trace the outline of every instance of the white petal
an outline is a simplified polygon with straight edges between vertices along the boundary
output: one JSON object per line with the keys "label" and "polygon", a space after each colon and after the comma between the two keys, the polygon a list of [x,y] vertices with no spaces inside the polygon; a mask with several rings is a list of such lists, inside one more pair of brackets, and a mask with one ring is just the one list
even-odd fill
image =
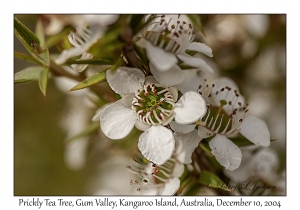
{"label": "white petal", "polygon": [[214,133],[208,129],[203,126],[199,126],[198,129],[198,136],[199,136],[204,139],[205,138],[209,137],[213,135],[214,135]]}
{"label": "white petal", "polygon": [[174,112],[175,121],[180,124],[189,124],[195,122],[206,114],[206,103],[202,96],[200,96],[197,92],[191,91],[189,91],[184,94],[175,105]]}
{"label": "white petal", "polygon": [[210,148],[212,149],[211,153],[214,155],[218,162],[228,170],[232,171],[238,168],[241,162],[242,154],[241,155],[241,150],[233,143],[223,135],[216,135],[209,143]]}
{"label": "white petal", "polygon": [[137,120],[135,124],[135,127],[140,130],[143,131],[144,131],[150,128],[150,125],[144,123],[138,120]]}
{"label": "white petal", "polygon": [[170,122],[169,124],[173,131],[178,132],[185,134],[190,132],[194,130],[196,125],[195,124],[191,124],[185,125],[179,124],[174,121]]}
{"label": "white petal", "polygon": [[169,89],[172,95],[175,102],[177,101],[178,97],[178,89],[175,87],[169,87]]}
{"label": "white petal", "polygon": [[145,79],[145,84],[159,84],[159,82],[154,78],[156,77],[151,76],[147,76]]}
{"label": "white petal", "polygon": [[100,116],[103,111],[108,107],[111,105],[112,105],[112,103],[108,103],[106,104],[105,104],[98,109],[97,110],[95,114],[92,119],[92,121],[96,122],[100,120]]}
{"label": "white petal", "polygon": [[109,84],[113,91],[119,94],[123,94],[134,93],[144,85],[145,77],[144,73],[139,69],[136,68],[122,67],[117,68],[114,72],[108,71],[106,71],[106,77]]}
{"label": "white petal", "polygon": [[120,105],[124,106],[130,109],[131,109],[133,99],[135,95],[133,94],[126,94],[121,96],[123,97],[119,100],[114,103],[116,103]]}
{"label": "white petal", "polygon": [[130,109],[116,103],[115,103],[104,109],[100,116],[100,126],[102,130],[103,133],[108,137],[112,139],[121,139],[127,136],[133,128],[136,121],[136,117],[132,109]]}
{"label": "white petal", "polygon": [[199,58],[195,57],[192,57],[186,54],[187,55],[177,55],[179,59],[183,61],[186,64],[193,67],[196,67],[204,71],[209,73],[213,73],[213,71],[211,67],[203,60]]}
{"label": "white petal", "polygon": [[183,174],[184,170],[184,165],[181,163],[176,161],[174,167],[172,171],[172,174],[170,174],[174,177],[179,177]]}
{"label": "white petal", "polygon": [[203,43],[197,42],[192,42],[187,48],[187,50],[190,50],[199,52],[203,53],[208,56],[211,57],[213,57],[212,50],[210,47]]}
{"label": "white petal", "polygon": [[166,182],[163,188],[159,191],[159,195],[174,195],[176,193],[180,186],[180,182],[179,178],[175,177],[170,179],[169,178],[168,182]]}
{"label": "white petal", "polygon": [[159,83],[163,85],[168,87],[180,84],[184,79],[184,75],[182,70],[176,65],[173,66],[170,70],[164,71],[159,71],[155,66],[150,63],[150,70],[153,75]]}
{"label": "white petal", "polygon": [[144,157],[150,161],[158,165],[162,165],[163,164],[171,157],[174,150],[175,143],[173,134],[172,134],[171,130],[168,129],[162,126],[151,126],[150,128],[142,133],[139,138],[138,147]]}
{"label": "white petal", "polygon": [[242,123],[240,129],[241,127],[240,133],[244,136],[250,141],[257,145],[263,146],[265,147],[270,146],[270,134],[267,126],[265,122],[260,119],[257,118],[252,116],[249,116],[245,117]]}
{"label": "white petal", "polygon": [[72,48],[69,50],[63,50],[62,52],[55,61],[56,64],[60,65],[64,63],[70,58],[77,56],[83,53],[85,51],[80,48]]}
{"label": "white petal", "polygon": [[169,52],[167,52],[160,48],[152,45],[149,41],[148,43],[147,41],[146,48],[147,55],[151,63],[160,71],[166,71],[173,67],[177,62],[177,59],[175,55]]}
{"label": "white petal", "polygon": [[186,70],[182,71],[184,75],[184,79],[183,82],[175,86],[184,94],[185,92],[192,91],[197,91],[197,90],[200,84],[201,86],[203,82],[202,81],[198,75],[197,72],[199,72],[199,70],[193,69],[189,70]]}
{"label": "white petal", "polygon": [[174,135],[174,136],[176,143],[175,155],[178,160],[179,161],[184,164],[188,164],[192,162],[191,156],[196,147],[197,147],[202,139],[197,134],[197,130],[195,130],[187,134],[184,134],[175,132]]}
{"label": "white petal", "polygon": [[[71,66],[74,70],[78,72],[83,72],[81,71],[85,70],[88,65],[89,64],[72,64]],[[87,53],[84,52],[79,60],[78,58],[77,61],[82,60],[90,60],[94,57],[92,56],[94,55]]]}

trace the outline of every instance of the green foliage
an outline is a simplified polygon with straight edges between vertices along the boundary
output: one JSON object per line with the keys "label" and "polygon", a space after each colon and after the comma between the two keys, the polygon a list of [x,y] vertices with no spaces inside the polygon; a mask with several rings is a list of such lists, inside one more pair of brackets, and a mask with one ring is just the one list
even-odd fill
{"label": "green foliage", "polygon": [[48,70],[44,67],[40,66],[37,67],[30,67],[16,73],[14,79],[14,83],[19,83],[26,82],[34,80],[38,80],[40,77],[41,72]]}
{"label": "green foliage", "polygon": [[39,79],[38,80],[40,89],[44,96],[45,98],[46,96],[46,90],[48,82],[48,79],[49,69],[44,69],[46,70],[41,71],[39,77]]}
{"label": "green foliage", "polygon": [[20,41],[26,49],[33,57],[36,60],[41,64],[46,67],[49,67],[50,63],[49,52],[47,48],[43,50],[42,49],[40,45],[40,41],[36,35],[18,20],[15,17],[14,22],[14,28],[15,34]]}
{"label": "green foliage", "polygon": [[73,91],[83,89],[99,83],[106,81],[106,71],[102,71],[102,72],[97,73],[89,77],[78,84],[71,89],[70,91]]}
{"label": "green foliage", "polygon": [[194,26],[197,31],[201,32],[201,34],[205,36],[204,30],[201,22],[200,16],[196,14],[189,14],[187,15],[192,22]]}

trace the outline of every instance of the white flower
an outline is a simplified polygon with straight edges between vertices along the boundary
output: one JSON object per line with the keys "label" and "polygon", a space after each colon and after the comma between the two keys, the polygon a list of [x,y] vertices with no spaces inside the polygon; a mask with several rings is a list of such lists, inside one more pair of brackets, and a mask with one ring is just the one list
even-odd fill
{"label": "white flower", "polygon": [[[76,60],[90,60],[93,58],[93,54],[86,53],[92,45],[98,41],[102,36],[106,30],[106,26],[116,21],[119,15],[84,15],[81,23],[76,28],[76,32],[71,32],[68,36],[69,41],[74,47],[68,50],[64,50],[55,61],[58,65],[65,63],[69,59],[78,55],[82,55],[80,59]],[[81,72],[89,65],[85,64],[75,64],[70,67],[79,72]]]}
{"label": "white flower", "polygon": [[[220,164],[228,170],[234,170],[240,166],[242,155],[240,149],[230,140],[226,137],[233,137],[240,133],[241,134],[254,144],[266,147],[270,145],[270,134],[266,124],[260,119],[250,116],[246,116],[248,104],[245,105],[244,98],[239,92],[238,88],[234,82],[227,78],[221,78],[217,79],[211,80],[204,79],[198,87],[199,94],[203,96],[207,104],[207,112],[205,116],[200,119],[198,129],[195,129],[196,124],[180,125],[175,122],[170,123],[171,128],[175,131],[176,149],[175,153],[181,162],[186,164],[191,163],[191,154],[203,138],[213,137],[209,143],[212,153]],[[186,87],[195,87],[191,84],[186,85],[184,83],[180,85],[180,90],[187,91]],[[195,72],[191,71],[190,74],[195,75]],[[190,78],[189,80],[199,80]]]}
{"label": "white flower", "polygon": [[193,27],[187,16],[183,15],[179,17],[176,15],[170,15],[164,16],[165,15],[158,17],[150,23],[148,28],[142,33],[142,38],[136,43],[141,47],[145,48],[151,64],[150,69],[151,72],[157,80],[162,83],[172,76],[171,85],[175,85],[179,84],[183,81],[184,77],[183,73],[177,65],[177,58],[186,64],[192,67],[198,68],[204,71],[212,73],[213,71],[206,63],[205,61],[199,58],[190,56],[185,52],[188,50],[204,53],[205,55],[213,57],[211,48],[204,44],[199,42],[193,42],[195,34]]}
{"label": "white flower", "polygon": [[145,164],[142,160],[132,159],[132,165],[126,167],[133,173],[137,176],[130,180],[130,184],[135,187],[135,189],[138,195],[174,195],[180,187],[180,182],[179,177],[183,174],[184,170],[184,166],[178,162],[174,159],[170,159],[164,164],[159,166],[152,163]]}
{"label": "white flower", "polygon": [[203,96],[207,103],[208,112],[201,120],[200,125],[198,128],[198,135],[202,138],[206,138],[210,136],[215,135],[213,139],[209,143],[210,148],[212,149],[212,153],[216,158],[218,162],[228,170],[234,170],[240,166],[242,155],[240,149],[230,140],[226,137],[233,137],[240,133],[250,141],[256,145],[262,146],[266,147],[270,145],[270,134],[265,122],[255,117],[247,116],[248,109],[248,104],[245,104],[244,98],[240,93],[235,83],[231,80],[227,78],[218,78],[209,83],[205,81],[201,83],[198,90],[199,94]]}
{"label": "white flower", "polygon": [[[123,95],[122,99],[119,100],[105,109],[100,116],[100,125],[103,132],[106,136],[112,139],[121,139],[127,136],[134,126],[143,131],[139,138],[138,147],[144,157],[155,164],[160,165],[167,161],[171,156],[174,150],[175,142],[173,134],[171,130],[165,127],[168,123],[174,119],[178,124],[189,124],[196,121],[205,114],[205,102],[201,96],[193,91],[185,93],[176,103],[178,96],[177,88],[161,86],[153,77],[146,77],[141,70],[135,68],[121,67],[114,72],[107,71],[107,80],[111,88],[117,93]],[[203,110],[198,108],[203,106]]]}

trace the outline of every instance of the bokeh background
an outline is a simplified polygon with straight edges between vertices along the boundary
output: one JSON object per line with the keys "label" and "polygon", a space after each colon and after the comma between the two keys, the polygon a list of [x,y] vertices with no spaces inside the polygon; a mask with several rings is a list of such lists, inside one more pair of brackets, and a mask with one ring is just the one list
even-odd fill
{"label": "bokeh background", "polygon": [[[97,110],[97,106],[88,100],[94,97],[90,90],[77,91],[79,93],[67,93],[69,89],[77,83],[59,78],[54,78],[49,80],[46,99],[39,90],[37,82],[28,82],[14,85],[14,195],[57,195],[130,194],[130,189],[123,182],[128,176],[123,170],[127,161],[135,150],[136,140],[130,141],[122,140],[113,142],[104,137],[98,129],[86,137],[80,137],[68,144],[66,140],[75,135],[91,124],[91,119]],[[258,14],[236,15],[224,14],[222,15],[200,15],[206,36],[197,36],[196,39],[202,41],[212,48],[214,54],[213,58],[203,57],[218,75],[232,78],[238,85],[241,92],[249,103],[249,114],[261,118],[267,123],[272,139],[276,139],[271,145],[279,158],[278,173],[284,172],[286,168],[286,14]],[[14,15],[22,22],[33,31],[40,15]],[[14,58],[14,73],[24,69],[33,64]],[[14,49],[25,53],[27,52],[15,36]],[[128,139],[137,139],[138,131],[133,130]],[[93,72],[98,70],[98,66],[92,66],[88,71]],[[50,49],[51,53],[56,53],[57,49]]]}

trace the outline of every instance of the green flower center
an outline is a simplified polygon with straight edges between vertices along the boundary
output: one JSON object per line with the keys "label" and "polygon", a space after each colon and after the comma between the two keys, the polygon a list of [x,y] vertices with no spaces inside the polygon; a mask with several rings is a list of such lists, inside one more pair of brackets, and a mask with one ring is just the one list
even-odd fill
{"label": "green flower center", "polygon": [[132,103],[132,108],[135,112],[139,120],[149,125],[157,125],[165,123],[169,119],[173,116],[173,110],[175,103],[174,99],[168,88],[162,86],[158,84],[150,84],[145,86],[136,93]]}

